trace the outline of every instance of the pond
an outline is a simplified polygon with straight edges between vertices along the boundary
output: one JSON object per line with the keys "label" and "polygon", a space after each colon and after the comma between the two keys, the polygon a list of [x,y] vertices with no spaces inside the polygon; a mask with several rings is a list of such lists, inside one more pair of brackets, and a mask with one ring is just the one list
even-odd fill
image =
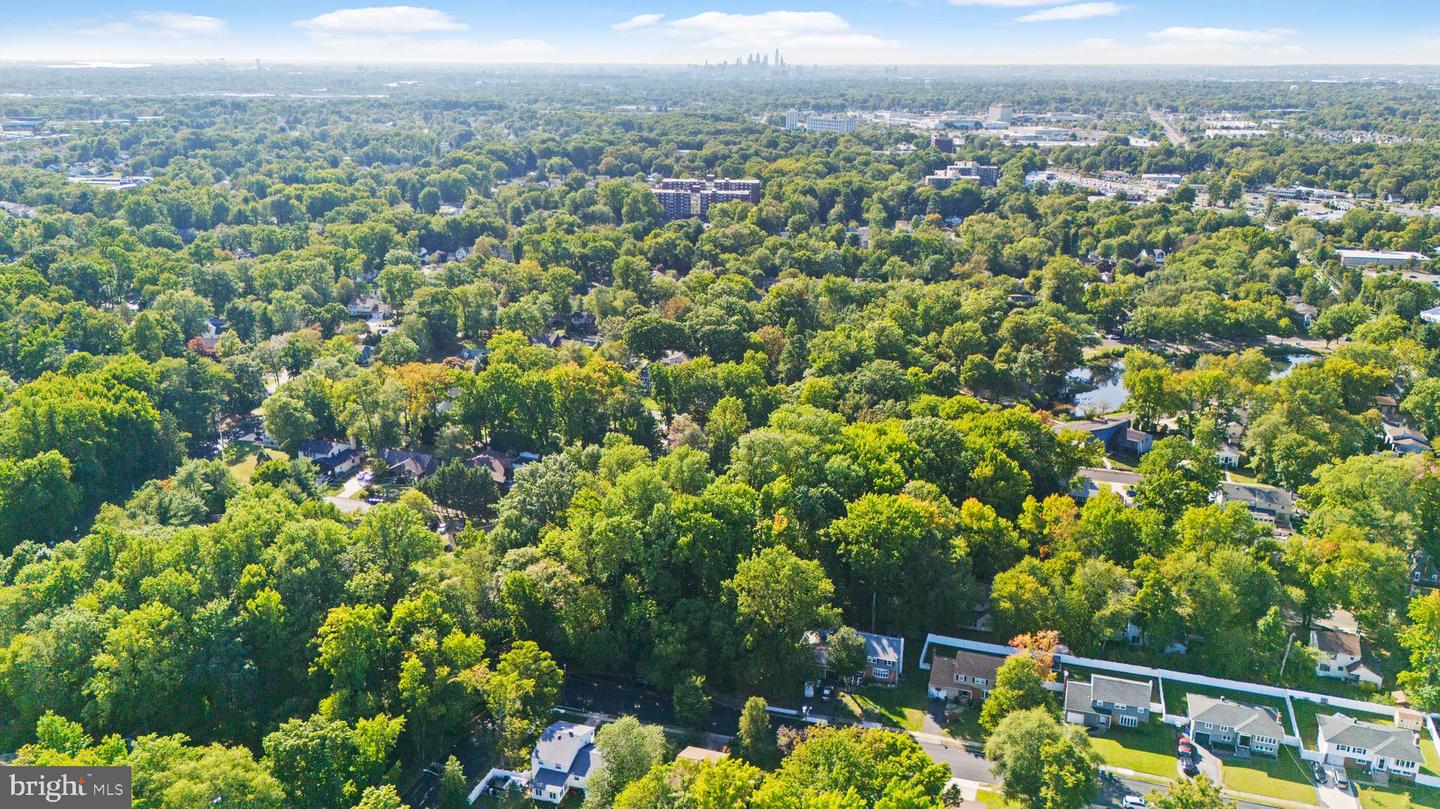
{"label": "pond", "polygon": [[1122,381],[1124,369],[1124,360],[1117,360],[1109,364],[1079,367],[1067,373],[1062,397],[1072,405],[1075,416],[1096,415],[1115,411],[1123,407],[1128,398],[1128,392]]}
{"label": "pond", "polygon": [[1305,353],[1291,353],[1272,361],[1275,366],[1268,376],[1272,380],[1286,377],[1298,366],[1317,361],[1321,358],[1319,354]]}

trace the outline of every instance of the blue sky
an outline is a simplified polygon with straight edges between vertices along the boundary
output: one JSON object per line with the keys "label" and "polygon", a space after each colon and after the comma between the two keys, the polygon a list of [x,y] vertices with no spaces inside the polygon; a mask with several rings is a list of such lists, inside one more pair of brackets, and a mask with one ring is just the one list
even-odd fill
{"label": "blue sky", "polygon": [[0,60],[160,62],[208,58],[367,62],[564,62],[681,64],[732,59],[748,52],[781,49],[791,63],[807,64],[1119,64],[1440,63],[1440,3],[1435,0],[907,0],[750,0],[722,3],[625,0],[473,0],[466,2],[409,0],[417,5],[370,5],[342,0],[261,0],[190,3],[149,0],[54,0],[21,4],[0,0]]}

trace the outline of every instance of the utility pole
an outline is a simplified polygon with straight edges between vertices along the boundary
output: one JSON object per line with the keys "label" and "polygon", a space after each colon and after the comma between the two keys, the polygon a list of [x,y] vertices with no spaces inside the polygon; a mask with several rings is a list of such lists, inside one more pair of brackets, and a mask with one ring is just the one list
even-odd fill
{"label": "utility pole", "polygon": [[1290,632],[1288,636],[1285,649],[1277,676],[1277,685],[1279,685],[1283,677],[1283,672],[1288,660],[1288,655],[1295,638],[1294,632]]}

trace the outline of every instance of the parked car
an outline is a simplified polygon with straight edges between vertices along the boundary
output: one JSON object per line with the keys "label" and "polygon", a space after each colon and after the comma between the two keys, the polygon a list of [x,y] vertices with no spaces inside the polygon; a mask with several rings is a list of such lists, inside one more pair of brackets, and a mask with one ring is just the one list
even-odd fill
{"label": "parked car", "polygon": [[805,699],[813,699],[815,694],[814,684],[807,680],[804,685],[803,694]]}
{"label": "parked car", "polygon": [[1177,755],[1184,756],[1189,756],[1194,754],[1194,748],[1189,742],[1182,739],[1177,746]]}
{"label": "parked car", "polygon": [[1342,768],[1335,770],[1334,774],[1336,786],[1341,789],[1347,792],[1349,791],[1349,783],[1346,771]]}
{"label": "parked car", "polygon": [[1313,765],[1314,778],[1318,784],[1325,784],[1327,781],[1327,775],[1325,769],[1319,762]]}
{"label": "parked car", "polygon": [[822,687],[821,692],[821,697],[822,701],[830,701],[834,695],[834,691],[833,687],[827,684]]}
{"label": "parked car", "polygon": [[1182,774],[1192,777],[1199,774],[1199,769],[1197,764],[1193,757],[1186,756],[1180,758]]}
{"label": "parked car", "polygon": [[1123,806],[1127,809],[1147,809],[1147,804],[1143,797],[1136,795],[1127,795],[1123,800]]}

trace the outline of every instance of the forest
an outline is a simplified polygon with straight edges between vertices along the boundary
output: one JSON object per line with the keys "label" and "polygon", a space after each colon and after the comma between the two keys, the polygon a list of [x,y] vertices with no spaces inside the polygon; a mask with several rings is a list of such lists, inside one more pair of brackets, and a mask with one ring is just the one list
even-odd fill
{"label": "forest", "polygon": [[[52,118],[72,137],[0,144],[0,408],[0,747],[22,763],[129,763],[138,807],[191,808],[218,784],[242,806],[395,809],[406,784],[468,737],[522,770],[573,672],[643,679],[699,727],[723,700],[745,704],[729,761],[672,764],[653,728],[624,720],[601,728],[611,779],[585,796],[592,806],[940,807],[948,774],[907,737],[862,729],[770,727],[763,700],[790,705],[817,665],[807,632],[844,627],[912,639],[966,630],[977,607],[989,611],[995,642],[1053,632],[1073,652],[1265,683],[1317,687],[1305,639],[1315,620],[1345,609],[1383,670],[1421,707],[1440,710],[1440,595],[1411,585],[1440,555],[1440,474],[1432,455],[1388,451],[1386,398],[1422,436],[1440,433],[1440,327],[1420,315],[1440,303],[1434,283],[1342,264],[1337,248],[1438,252],[1440,219],[1359,206],[1333,221],[1311,220],[1282,204],[1253,217],[1225,189],[1289,182],[1439,203],[1434,87],[1260,83],[1224,90],[1188,78],[917,82],[818,75],[739,87],[701,79],[531,77],[477,89],[437,71],[421,88],[384,98],[204,97],[177,88],[214,77],[175,71],[73,79],[109,94],[51,98],[43,71],[4,114]],[[1085,111],[1114,131],[1098,144],[1045,150],[975,134],[944,155],[923,132],[876,128],[822,135],[783,129],[785,107],[963,109],[1002,94],[1024,109]],[[1184,109],[1303,108],[1295,120],[1397,133],[1415,141],[1381,146],[1295,139],[1132,146],[1129,138],[1158,98]],[[1025,703],[989,739],[1033,809],[1083,808],[1097,777],[1086,742]],[[1077,495],[1080,470],[1110,464],[1105,448],[1070,426],[1075,371],[1119,364],[1133,425],[1156,436],[1151,451],[1124,462],[1141,477],[1132,494]],[[387,477],[393,452],[429,460],[417,478],[343,511],[342,482],[303,456],[317,442],[344,442],[364,453],[363,474]],[[1025,179],[1046,166],[1188,177],[1158,202],[1105,198]],[[709,175],[760,180],[761,202],[716,202],[701,219],[667,220],[651,182]],[[1302,517],[1287,531],[1214,494],[1228,477],[1216,450],[1233,442],[1249,480],[1295,492]],[[924,177],[962,158],[1000,167],[999,183],[930,188]],[[1036,749],[1085,777],[1058,785],[1005,750]],[[440,805],[464,806],[465,774],[445,768]],[[75,175],[152,177],[123,191],[73,181]],[[389,78],[336,73],[337,94]],[[472,462],[486,453],[507,460],[500,476]],[[1277,371],[1300,344],[1311,360]]]}

